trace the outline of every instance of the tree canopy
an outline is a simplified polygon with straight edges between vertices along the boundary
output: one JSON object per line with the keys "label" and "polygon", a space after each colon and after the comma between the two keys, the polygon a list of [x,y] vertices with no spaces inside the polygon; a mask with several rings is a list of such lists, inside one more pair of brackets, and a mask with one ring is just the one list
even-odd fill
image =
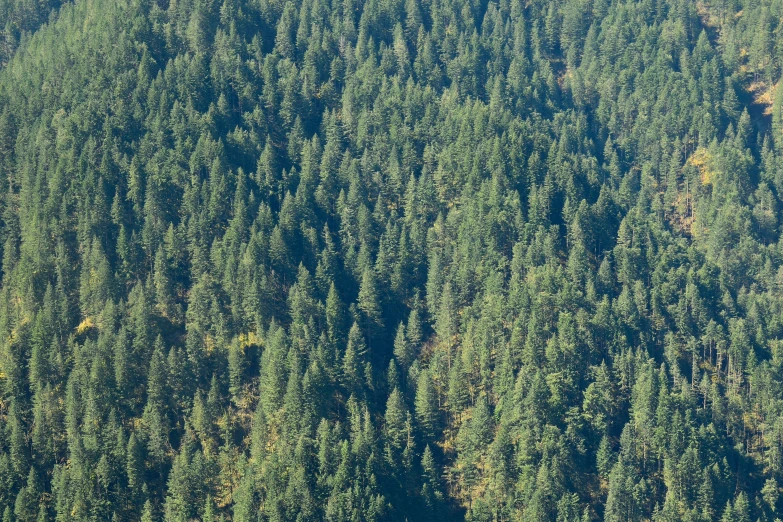
{"label": "tree canopy", "polygon": [[260,0],[0,0],[0,513],[3,521],[442,521],[772,522],[783,519],[783,156],[783,0]]}

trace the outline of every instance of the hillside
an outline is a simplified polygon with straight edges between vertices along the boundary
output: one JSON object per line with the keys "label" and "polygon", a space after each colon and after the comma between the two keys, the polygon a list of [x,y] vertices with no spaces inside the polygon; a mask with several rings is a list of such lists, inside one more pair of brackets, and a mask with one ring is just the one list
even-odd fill
{"label": "hillside", "polygon": [[771,522],[783,520],[783,96],[783,0],[259,0],[0,0],[0,511],[2,522],[89,521],[282,521]]}

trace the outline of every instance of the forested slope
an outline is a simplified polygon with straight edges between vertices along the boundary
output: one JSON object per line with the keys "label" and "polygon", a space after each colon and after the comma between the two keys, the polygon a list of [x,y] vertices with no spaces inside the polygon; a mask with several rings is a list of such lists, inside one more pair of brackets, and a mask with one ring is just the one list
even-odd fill
{"label": "forested slope", "polygon": [[783,66],[783,3],[779,0],[564,0],[91,0],[31,2],[0,0],[0,245],[0,511],[3,521],[398,521],[773,521],[783,517],[783,225],[783,93],[776,93]]}
{"label": "forested slope", "polygon": [[5,66],[16,50],[23,39],[28,37],[48,20],[56,19],[57,10],[62,3],[62,0],[0,0],[0,69]]}

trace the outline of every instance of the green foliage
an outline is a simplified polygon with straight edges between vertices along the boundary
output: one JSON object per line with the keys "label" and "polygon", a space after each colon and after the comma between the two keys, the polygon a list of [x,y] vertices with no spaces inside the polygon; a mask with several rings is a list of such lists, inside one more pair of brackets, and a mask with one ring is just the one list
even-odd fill
{"label": "green foliage", "polygon": [[777,88],[783,73],[783,3],[778,1],[588,0],[271,2],[267,0],[83,2],[0,0],[0,512],[5,520],[480,520],[757,521],[781,519],[780,483],[783,478],[783,249],[781,245],[783,99]]}

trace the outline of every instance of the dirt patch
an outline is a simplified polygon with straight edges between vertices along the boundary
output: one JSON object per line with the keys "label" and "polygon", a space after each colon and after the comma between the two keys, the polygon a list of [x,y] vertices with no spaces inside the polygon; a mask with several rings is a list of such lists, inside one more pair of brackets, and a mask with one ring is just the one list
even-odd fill
{"label": "dirt patch", "polygon": [[764,115],[769,117],[772,113],[772,106],[774,102],[776,93],[779,83],[769,87],[765,81],[754,81],[747,87],[747,91],[752,95],[752,104],[758,106]]}

